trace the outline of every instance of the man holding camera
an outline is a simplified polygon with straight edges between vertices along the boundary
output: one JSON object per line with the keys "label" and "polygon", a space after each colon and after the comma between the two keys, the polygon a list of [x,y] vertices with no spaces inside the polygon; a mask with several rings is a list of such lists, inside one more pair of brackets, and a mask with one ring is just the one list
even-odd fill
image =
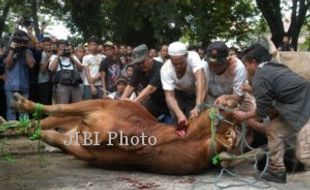
{"label": "man holding camera", "polygon": [[[28,47],[29,45],[29,39],[26,32],[19,30],[13,34],[12,41],[10,45],[10,49],[5,59],[4,58],[6,78],[5,85],[5,89],[7,104],[7,120],[16,120],[16,113],[11,104],[11,102],[13,99],[13,93],[18,92],[28,99],[29,95],[29,68],[34,68],[35,60],[32,53]],[[19,118],[26,116],[28,114],[19,112]]]}
{"label": "man holding camera", "polygon": [[56,55],[52,55],[50,59],[49,70],[55,73],[53,81],[56,86],[56,103],[60,104],[64,104],[76,102],[82,100],[82,93],[81,89],[79,85],[82,81],[79,72],[83,69],[82,65],[78,59],[70,53],[67,42],[63,40],[59,40],[57,45],[58,47],[58,51]]}

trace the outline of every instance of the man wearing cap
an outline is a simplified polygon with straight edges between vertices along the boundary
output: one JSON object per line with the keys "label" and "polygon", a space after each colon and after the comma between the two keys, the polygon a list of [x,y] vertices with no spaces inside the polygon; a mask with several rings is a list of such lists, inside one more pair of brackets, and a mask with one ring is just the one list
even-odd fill
{"label": "man wearing cap", "polygon": [[102,60],[99,71],[100,70],[102,83],[103,97],[105,97],[107,93],[115,92],[116,88],[116,80],[120,77],[122,68],[122,64],[121,64],[120,60],[116,59],[115,54],[115,48],[113,43],[109,41],[108,41],[102,46],[104,46],[104,50],[106,57],[106,58]]}
{"label": "man wearing cap", "polygon": [[122,96],[122,100],[123,99],[127,98],[138,86],[140,83],[143,87],[143,90],[139,94],[134,100],[134,102],[141,103],[146,107],[151,114],[157,118],[163,114],[169,115],[169,110],[165,102],[165,98],[160,79],[160,71],[162,64],[151,57],[149,55],[147,46],[143,44],[133,49],[133,54],[132,52],[133,61],[129,64],[134,65],[134,72],[132,77]]}
{"label": "man wearing cap", "polygon": [[229,99],[239,102],[242,100],[241,98],[244,94],[241,87],[246,82],[247,78],[247,74],[246,69],[242,62],[236,57],[229,57],[229,50],[225,43],[221,41],[217,41],[210,44],[207,49],[207,73],[206,71],[208,85],[207,94],[208,92],[207,100],[212,102],[215,98],[215,104],[226,104]]}
{"label": "man wearing cap", "polygon": [[168,48],[168,53],[170,57],[170,60],[166,61],[161,70],[161,79],[163,87],[165,93],[166,101],[175,119],[179,125],[184,125],[186,126],[188,122],[187,117],[189,116],[194,117],[198,116],[199,111],[198,107],[204,100],[206,91],[205,74],[204,70],[206,66],[205,62],[202,62],[197,52],[191,51],[187,51],[186,45],[180,42],[175,42],[170,44]]}

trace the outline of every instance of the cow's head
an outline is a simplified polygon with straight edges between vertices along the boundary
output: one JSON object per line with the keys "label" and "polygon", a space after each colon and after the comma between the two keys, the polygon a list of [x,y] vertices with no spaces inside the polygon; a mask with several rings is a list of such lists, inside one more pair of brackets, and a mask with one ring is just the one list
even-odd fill
{"label": "cow's head", "polygon": [[[235,130],[236,123],[233,117],[232,110],[236,109],[239,105],[234,102],[229,102],[229,104],[218,107],[207,108],[201,111],[200,115],[196,118],[190,118],[189,125],[187,131],[187,138],[194,139],[211,138],[212,127],[211,123],[213,123],[213,126],[216,131],[216,137],[219,142],[227,149],[231,149],[235,146],[236,138],[237,138]],[[212,119],[211,119],[213,115],[215,117]]]}

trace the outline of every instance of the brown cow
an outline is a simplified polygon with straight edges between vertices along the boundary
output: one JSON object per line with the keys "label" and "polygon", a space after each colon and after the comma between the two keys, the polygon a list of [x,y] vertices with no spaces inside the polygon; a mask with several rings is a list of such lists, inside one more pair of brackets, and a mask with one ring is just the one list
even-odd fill
{"label": "brown cow", "polygon": [[[211,144],[211,134],[209,110],[202,111],[198,118],[190,119],[188,128],[184,137],[180,137],[176,135],[176,127],[158,122],[141,106],[135,103],[128,101],[106,100],[91,100],[65,105],[44,105],[41,110],[51,116],[40,121],[40,124],[42,129],[41,138],[44,142],[57,147],[79,158],[97,166],[106,168],[139,169],[152,172],[167,174],[190,174],[200,172],[206,169],[210,166],[210,160],[215,153],[213,144],[217,152],[225,151],[233,148],[236,138],[233,125],[223,122],[218,123],[217,128],[215,142]],[[13,104],[15,108],[21,111],[35,112],[35,103],[26,99],[15,92]],[[122,144],[121,133],[129,139],[143,136],[155,138],[157,143],[149,142],[144,145],[139,141],[139,145],[133,142],[128,145]],[[61,133],[52,129],[56,127],[61,128],[70,128],[71,130],[65,133]],[[87,138],[85,132],[89,132],[93,144],[88,145],[83,141]],[[79,132],[77,138],[73,135],[73,143],[76,139],[79,143],[74,143],[68,144],[71,137],[69,134],[75,134]],[[117,138],[111,139],[110,133],[117,134]],[[229,120],[233,117],[229,114],[224,117]],[[109,146],[109,140],[113,145]]]}

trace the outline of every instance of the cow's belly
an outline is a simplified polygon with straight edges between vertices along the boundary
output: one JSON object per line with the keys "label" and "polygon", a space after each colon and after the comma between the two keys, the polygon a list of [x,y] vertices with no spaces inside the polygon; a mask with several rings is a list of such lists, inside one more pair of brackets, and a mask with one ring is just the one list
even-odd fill
{"label": "cow's belly", "polygon": [[148,146],[140,150],[136,151],[128,151],[121,149],[117,148],[111,149],[103,149],[99,150],[91,149],[90,150],[96,159],[89,162],[97,166],[109,169],[130,169],[143,170],[157,173],[166,174],[176,174],[174,175],[191,174],[200,172],[208,168],[210,159],[212,155],[207,155],[207,148],[205,142],[207,140],[198,140],[194,141],[181,142],[175,142],[163,145],[155,146]]}

